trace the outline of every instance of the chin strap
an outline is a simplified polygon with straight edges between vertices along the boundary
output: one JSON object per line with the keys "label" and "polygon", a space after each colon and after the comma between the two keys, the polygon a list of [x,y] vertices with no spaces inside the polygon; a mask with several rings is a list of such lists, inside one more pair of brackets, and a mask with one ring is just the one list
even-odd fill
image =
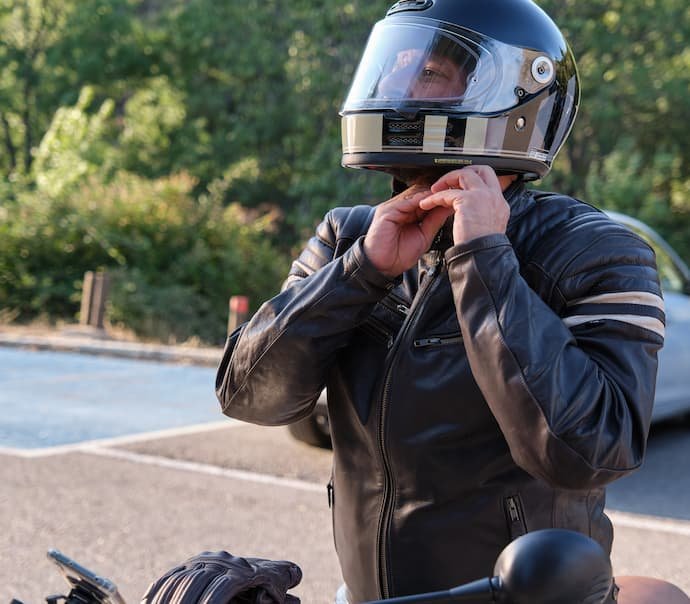
{"label": "chin strap", "polygon": [[394,177],[393,176],[391,184],[391,192],[392,190],[391,198],[401,193],[407,189],[408,185],[402,181]]}

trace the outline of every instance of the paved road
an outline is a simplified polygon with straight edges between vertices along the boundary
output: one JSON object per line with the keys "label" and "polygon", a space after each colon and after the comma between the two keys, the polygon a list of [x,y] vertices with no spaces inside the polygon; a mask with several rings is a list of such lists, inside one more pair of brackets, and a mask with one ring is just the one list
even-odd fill
{"label": "paved road", "polygon": [[[149,434],[126,435],[126,429],[97,441],[98,435],[88,434],[85,442],[45,447],[6,445],[0,456],[0,602],[16,596],[28,604],[63,589],[63,582],[44,556],[47,549],[54,546],[117,582],[128,602],[137,602],[149,581],[183,559],[204,550],[225,549],[239,555],[291,559],[305,571],[302,583],[294,592],[307,604],[328,603],[341,578],[331,543],[331,527],[324,486],[329,477],[330,453],[294,442],[283,428],[264,428],[220,420],[218,413],[207,415],[201,403],[202,415],[189,418],[190,429],[151,420]],[[641,573],[671,579],[690,592],[690,470],[686,461],[690,456],[689,429],[670,425],[653,430],[646,464],[640,472],[611,486],[608,505],[617,529],[613,558],[617,574]],[[139,361],[146,376],[141,381],[127,378],[127,371],[108,383],[107,391],[114,401],[128,402],[127,414],[148,414],[157,399],[151,392],[183,392],[182,401],[205,401],[213,369]],[[80,370],[107,377],[108,371],[74,358],[78,366],[55,371],[53,384],[46,374],[38,392],[29,380],[17,379],[17,373],[45,360],[38,353],[14,352],[25,356],[13,366],[5,351],[0,371],[0,402],[12,382],[12,399],[29,404],[37,396],[47,404],[53,392],[60,392],[60,376],[70,376],[67,382],[78,383]],[[128,392],[139,383],[148,383],[145,401]],[[52,414],[69,403],[64,398],[44,408]],[[0,403],[0,426],[5,413]]]}
{"label": "paved road", "polygon": [[219,420],[218,406],[213,389],[214,369],[206,367],[186,366],[181,371],[178,365],[64,352],[44,351],[38,352],[0,347],[0,447],[38,448]]}

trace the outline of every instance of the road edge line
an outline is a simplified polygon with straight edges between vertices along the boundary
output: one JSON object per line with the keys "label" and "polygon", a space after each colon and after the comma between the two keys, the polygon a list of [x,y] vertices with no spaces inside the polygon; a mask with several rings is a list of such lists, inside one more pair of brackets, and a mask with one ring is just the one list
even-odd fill
{"label": "road edge line", "polygon": [[93,446],[95,447],[82,447],[81,452],[91,454],[143,464],[172,469],[192,472],[232,479],[284,487],[303,491],[325,493],[325,486],[318,483],[237,469],[220,467],[214,465],[145,454],[122,450]]}
{"label": "road edge line", "polygon": [[228,418],[227,420],[200,423],[191,425],[113,437],[83,441],[50,447],[38,448],[22,448],[0,447],[0,454],[26,458],[39,458],[81,451],[86,448],[119,446],[147,441],[200,433],[244,425],[246,423]]}

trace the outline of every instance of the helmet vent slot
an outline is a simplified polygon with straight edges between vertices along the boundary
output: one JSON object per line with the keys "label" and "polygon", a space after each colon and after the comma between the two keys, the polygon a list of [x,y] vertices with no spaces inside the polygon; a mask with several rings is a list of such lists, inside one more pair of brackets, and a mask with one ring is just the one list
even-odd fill
{"label": "helmet vent slot", "polygon": [[387,11],[387,16],[404,11],[419,11],[427,9],[433,5],[433,0],[399,0]]}

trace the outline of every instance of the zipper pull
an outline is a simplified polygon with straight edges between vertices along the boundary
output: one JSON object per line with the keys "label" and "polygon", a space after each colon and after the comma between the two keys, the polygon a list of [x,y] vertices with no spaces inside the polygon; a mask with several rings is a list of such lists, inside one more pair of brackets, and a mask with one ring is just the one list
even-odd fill
{"label": "zipper pull", "polygon": [[517,496],[510,496],[505,499],[505,509],[509,527],[510,538],[514,539],[526,533],[527,529],[524,519],[523,519],[519,501]]}
{"label": "zipper pull", "polygon": [[401,303],[396,305],[396,309],[402,314],[406,316],[409,314],[409,308],[405,305]]}
{"label": "zipper pull", "polygon": [[437,337],[418,339],[414,341],[414,347],[423,347],[432,345],[436,345],[441,343],[441,338]]}
{"label": "zipper pull", "polygon": [[327,488],[328,506],[330,510],[333,507],[334,503],[334,491],[333,480],[331,479],[327,485]]}
{"label": "zipper pull", "polygon": [[510,518],[511,522],[517,522],[520,518],[518,508],[514,498],[510,496],[507,501]]}
{"label": "zipper pull", "polygon": [[444,263],[444,256],[440,253],[438,253],[433,263],[428,270],[427,274],[428,278],[435,276],[439,269]]}

